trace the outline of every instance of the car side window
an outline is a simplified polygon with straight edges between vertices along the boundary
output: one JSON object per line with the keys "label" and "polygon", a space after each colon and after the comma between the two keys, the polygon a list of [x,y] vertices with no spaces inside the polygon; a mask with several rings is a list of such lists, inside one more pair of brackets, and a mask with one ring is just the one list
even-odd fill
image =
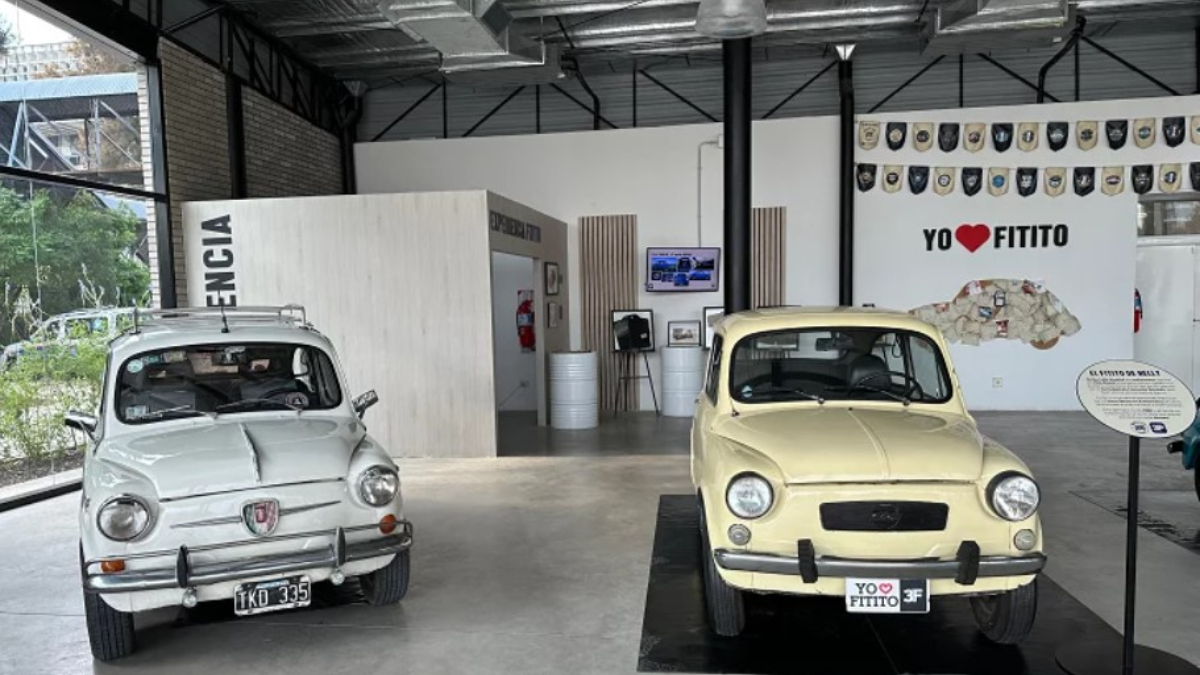
{"label": "car side window", "polygon": [[711,402],[715,404],[716,402],[722,357],[723,336],[719,335],[714,335],[710,355],[710,361],[707,373],[706,380],[705,392]]}

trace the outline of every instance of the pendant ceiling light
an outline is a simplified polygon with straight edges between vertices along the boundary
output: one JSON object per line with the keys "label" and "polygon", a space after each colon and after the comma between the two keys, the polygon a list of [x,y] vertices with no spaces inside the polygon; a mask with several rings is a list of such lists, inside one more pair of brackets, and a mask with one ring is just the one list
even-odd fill
{"label": "pendant ceiling light", "polygon": [[702,35],[723,40],[747,38],[764,33],[767,27],[767,14],[764,0],[700,0],[695,26],[695,30]]}

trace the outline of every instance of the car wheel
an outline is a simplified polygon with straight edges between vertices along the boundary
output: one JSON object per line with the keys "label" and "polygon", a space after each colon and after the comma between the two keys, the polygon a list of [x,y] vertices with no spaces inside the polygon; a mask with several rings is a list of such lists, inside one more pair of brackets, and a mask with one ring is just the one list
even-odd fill
{"label": "car wheel", "polygon": [[1028,636],[1032,629],[1036,615],[1037,605],[1037,584],[1036,580],[1017,589],[996,595],[980,596],[970,598],[974,615],[980,630],[990,640],[998,644],[1016,644]]}
{"label": "car wheel", "polygon": [[[85,616],[91,650],[95,659],[106,662],[116,660],[132,654],[136,648],[133,614],[116,610],[109,606],[98,594],[85,592],[84,597]],[[82,550],[80,553],[82,574]]]}
{"label": "car wheel", "polygon": [[742,592],[726,583],[719,575],[709,541],[706,524],[703,519],[703,507],[701,507],[701,552],[703,571],[706,609],[710,626],[715,633],[724,637],[736,637],[742,633],[745,623],[745,615]]}
{"label": "car wheel", "polygon": [[373,605],[389,605],[398,603],[405,597],[408,587],[410,571],[410,550],[403,550],[395,555],[393,559],[388,565],[373,572],[360,576],[359,580],[367,602]]}

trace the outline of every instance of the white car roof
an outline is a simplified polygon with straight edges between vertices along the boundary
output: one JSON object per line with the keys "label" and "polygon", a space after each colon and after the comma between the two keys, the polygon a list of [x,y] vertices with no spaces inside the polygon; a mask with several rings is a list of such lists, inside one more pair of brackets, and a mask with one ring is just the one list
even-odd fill
{"label": "white car roof", "polygon": [[257,307],[227,308],[223,314],[219,308],[195,308],[166,310],[138,311],[135,326],[109,343],[116,363],[136,354],[187,345],[252,343],[257,342],[274,342],[312,346],[331,353],[332,348],[329,340],[307,323],[301,307],[289,306],[274,308]]}

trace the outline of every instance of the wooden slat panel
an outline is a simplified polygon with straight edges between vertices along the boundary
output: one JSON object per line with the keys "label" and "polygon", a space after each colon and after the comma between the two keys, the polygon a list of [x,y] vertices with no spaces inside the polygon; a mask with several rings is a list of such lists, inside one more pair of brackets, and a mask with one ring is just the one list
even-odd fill
{"label": "wooden slat panel", "polygon": [[[580,218],[580,273],[582,285],[582,347],[598,353],[600,370],[600,410],[613,410],[618,384],[618,360],[612,346],[611,311],[621,309],[632,309],[637,307],[638,258],[636,244],[638,218],[634,215],[613,215],[609,216],[588,216]],[[632,398],[631,407],[637,409],[637,387],[631,383]]]}
{"label": "wooden slat panel", "polygon": [[752,254],[751,281],[751,306],[755,308],[779,306],[784,305],[784,293],[786,273],[785,260],[786,208],[782,207],[754,208],[752,214],[751,249]]}

